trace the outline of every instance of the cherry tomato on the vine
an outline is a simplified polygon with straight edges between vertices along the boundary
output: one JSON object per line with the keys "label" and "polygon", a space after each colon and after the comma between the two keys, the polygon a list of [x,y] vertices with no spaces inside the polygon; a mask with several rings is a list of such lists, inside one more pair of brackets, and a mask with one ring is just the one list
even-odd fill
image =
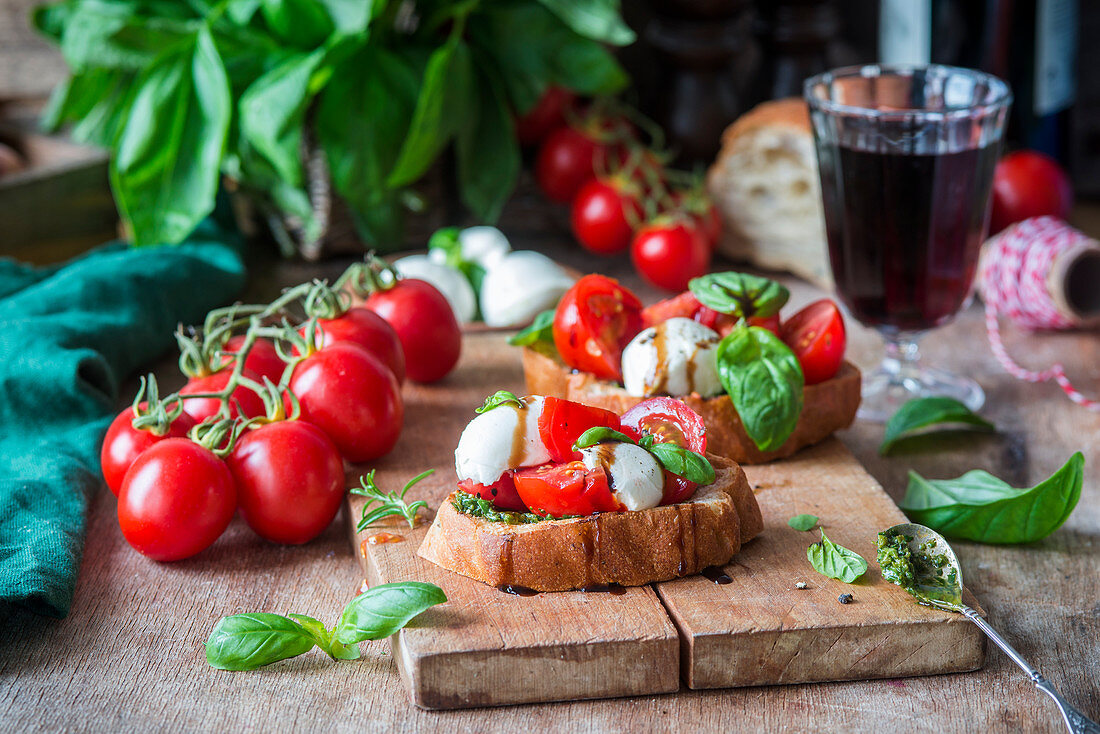
{"label": "cherry tomato on the vine", "polygon": [[239,507],[243,519],[261,537],[276,543],[301,544],[312,540],[328,527],[340,508],[345,492],[345,477],[340,453],[331,440],[316,426],[301,420],[290,420],[264,424],[251,429],[241,436],[227,460],[236,484]]}
{"label": "cherry tomato on the vine", "polygon": [[[261,377],[267,377],[274,385],[278,383],[287,365],[279,356],[273,343],[265,338],[259,336],[254,342],[245,361],[244,368]],[[227,341],[223,351],[229,353],[234,353],[243,347],[246,338],[243,334],[232,337]]]}
{"label": "cherry tomato on the vine", "polygon": [[[165,435],[158,435],[149,430],[141,430],[133,428],[132,423],[134,416],[133,409],[128,407],[115,418],[107,429],[101,451],[101,467],[107,485],[114,495],[118,496],[126,472],[137,458],[148,448],[154,444],[171,437],[185,437],[187,433],[195,424],[194,419],[186,413],[180,414],[169,426]],[[140,408],[145,409],[146,403],[142,402]]]}
{"label": "cherry tomato on the vine", "polygon": [[541,96],[534,107],[516,119],[516,132],[519,142],[523,145],[531,145],[540,141],[554,130],[565,125],[565,112],[575,101],[576,95],[568,89],[551,85]]}
{"label": "cherry tomato on the vine", "polygon": [[667,220],[659,218],[642,227],[635,235],[631,247],[631,258],[638,272],[648,281],[654,285],[670,291],[681,291],[687,288],[689,281],[706,273],[710,263],[711,247],[697,225],[690,221]]}
{"label": "cherry tomato on the vine", "polygon": [[366,307],[378,314],[393,327],[402,346],[407,377],[415,381],[425,383],[435,382],[448,374],[457,363],[461,352],[461,329],[447,300],[433,285],[419,279],[405,278],[399,280],[391,287],[370,294],[365,303]]}
{"label": "cherry tomato on the vine", "polygon": [[548,135],[539,149],[535,164],[535,177],[540,188],[550,200],[563,203],[571,202],[585,183],[611,168],[613,162],[620,161],[623,155],[619,146],[614,143],[602,141],[602,132],[591,132],[570,126],[558,128]]}
{"label": "cherry tomato on the vine", "polygon": [[368,308],[354,307],[336,319],[318,319],[318,331],[322,334],[319,340],[321,347],[343,341],[354,343],[364,348],[392,370],[399,383],[403,383],[406,375],[405,357],[401,342],[395,330],[386,320]]}
{"label": "cherry tomato on the vine", "polygon": [[562,297],[557,307],[553,324],[553,336],[556,347],[563,360],[570,366],[580,370],[590,372],[603,379],[621,380],[621,351],[642,328],[641,303],[633,293],[610,278],[595,273],[580,278]]}
{"label": "cherry tomato on the vine", "polygon": [[302,419],[317,426],[332,440],[344,458],[351,462],[362,462],[377,458],[389,452],[397,442],[403,423],[404,407],[397,379],[389,368],[361,347],[345,342],[337,342],[306,357],[296,365],[288,386],[299,400]]}
{"label": "cherry tomato on the vine", "polygon": [[642,218],[643,213],[637,184],[613,176],[606,178],[596,178],[583,185],[573,200],[571,211],[571,222],[574,235],[580,244],[591,252],[602,255],[611,255],[628,249],[635,228]]}
{"label": "cherry tomato on the vine", "polygon": [[[257,393],[241,384],[230,394],[230,417],[241,415],[246,418],[264,415],[265,409],[263,401]],[[179,392],[183,396],[200,393],[214,393],[223,390],[228,383],[233,371],[228,367],[204,377],[191,378]],[[218,413],[221,408],[221,402],[218,398],[204,397],[184,399],[184,411],[198,423]],[[261,376],[245,368],[242,375],[257,382],[262,382]]]}
{"label": "cherry tomato on the vine", "polygon": [[237,507],[236,489],[232,475],[224,462],[209,450],[185,438],[168,438],[154,444],[141,454],[126,473],[118,498],[118,517],[121,530],[128,543],[137,551],[157,561],[176,561],[193,556],[210,546],[227,527]]}
{"label": "cherry tomato on the vine", "polygon": [[1037,151],[1023,150],[1007,154],[998,163],[995,169],[992,186],[992,205],[990,235],[995,234],[1012,224],[1031,217],[1049,215],[1065,219],[1069,214],[1073,204],[1073,193],[1071,184],[1065,170],[1053,159]]}
{"label": "cherry tomato on the vine", "polygon": [[846,343],[846,334],[843,318],[835,303],[826,298],[810,304],[786,320],[782,325],[780,336],[796,355],[802,367],[806,385],[818,384],[835,376],[843,361]]}

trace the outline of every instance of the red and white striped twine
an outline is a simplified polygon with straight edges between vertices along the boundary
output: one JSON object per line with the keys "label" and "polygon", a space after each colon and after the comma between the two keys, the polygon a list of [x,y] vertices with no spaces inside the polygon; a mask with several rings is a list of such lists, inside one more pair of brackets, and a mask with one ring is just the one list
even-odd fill
{"label": "red and white striped twine", "polygon": [[1002,366],[1016,378],[1033,383],[1054,380],[1072,401],[1090,410],[1100,411],[1100,401],[1086,397],[1069,380],[1062,364],[1058,363],[1043,371],[1033,371],[1020,366],[1007,352],[1001,338],[998,316],[1003,314],[1020,327],[1028,329],[1072,329],[1076,324],[1056,307],[1048,288],[1047,279],[1057,256],[1091,238],[1055,217],[1035,217],[1012,226],[986,244],[979,276],[979,287],[985,307],[986,328],[992,351]]}

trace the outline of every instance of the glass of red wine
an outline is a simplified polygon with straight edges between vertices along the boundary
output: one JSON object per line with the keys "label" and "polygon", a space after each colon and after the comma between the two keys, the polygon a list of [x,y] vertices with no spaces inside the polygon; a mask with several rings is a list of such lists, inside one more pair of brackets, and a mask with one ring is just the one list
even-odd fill
{"label": "glass of red wine", "polygon": [[987,73],[938,65],[912,67],[872,65],[836,69],[808,79],[803,87],[812,119],[821,183],[831,267],[838,296],[857,320],[880,331],[886,342],[886,357],[878,369],[864,376],[860,418],[885,421],[910,398],[936,395],[956,398],[975,411],[984,403],[984,392],[974,380],[920,363],[917,342],[923,333],[948,322],[970,301],[980,249],[988,230],[991,182],[1012,97],[1007,84]]}

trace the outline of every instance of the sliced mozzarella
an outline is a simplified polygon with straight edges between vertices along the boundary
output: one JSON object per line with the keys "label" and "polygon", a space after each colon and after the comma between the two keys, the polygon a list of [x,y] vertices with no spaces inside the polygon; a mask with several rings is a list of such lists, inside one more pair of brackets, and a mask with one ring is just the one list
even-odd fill
{"label": "sliced mozzarella", "polygon": [[513,403],[506,403],[480,414],[471,421],[462,432],[455,453],[456,472],[459,480],[470,479],[479,484],[489,485],[497,481],[506,469],[540,465],[550,461],[550,454],[539,436],[538,423],[545,400],[538,395],[522,399],[526,406],[522,410]]}
{"label": "sliced mozzarella", "polygon": [[607,470],[612,495],[629,510],[641,510],[658,506],[663,496],[664,477],[662,468],[652,454],[638,446],[628,443],[608,442],[580,450],[583,462],[589,470],[602,466]]}
{"label": "sliced mozzarella", "polygon": [[494,266],[497,262],[511,251],[511,246],[506,236],[497,227],[487,226],[476,226],[463,229],[458,236],[459,243],[461,247],[462,257],[466,260],[477,263],[487,270]]}
{"label": "sliced mozzarella", "polygon": [[394,261],[393,266],[402,277],[424,280],[437,288],[446,298],[459,322],[464,323],[472,321],[476,314],[477,302],[474,290],[464,275],[455,268],[436,262],[427,255],[411,255]]}
{"label": "sliced mozzarella", "polygon": [[508,254],[488,269],[481,288],[480,301],[482,315],[487,325],[494,327],[516,326],[528,323],[540,312],[553,307],[574,282],[564,269],[548,257],[534,251],[515,251]]}
{"label": "sliced mozzarella", "polygon": [[723,392],[717,370],[716,353],[720,338],[716,332],[691,319],[675,317],[640,332],[623,350],[622,365],[625,390],[631,395],[642,397],[658,395],[685,395],[695,392],[707,398]]}

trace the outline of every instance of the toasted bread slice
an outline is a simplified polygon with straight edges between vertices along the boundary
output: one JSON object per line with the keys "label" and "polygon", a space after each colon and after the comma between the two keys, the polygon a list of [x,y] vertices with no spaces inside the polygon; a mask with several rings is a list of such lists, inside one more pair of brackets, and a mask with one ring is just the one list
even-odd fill
{"label": "toasted bread slice", "polygon": [[695,574],[707,566],[727,564],[743,545],[763,530],[761,511],[739,464],[711,454],[717,481],[696,491],[693,497],[681,503],[638,511],[603,513],[581,518],[543,521],[522,526],[488,521],[459,512],[452,504],[453,495],[443,502],[417,554],[446,569],[498,587],[524,587],[538,591],[558,591],[614,584],[634,586]]}
{"label": "toasted bread slice", "polygon": [[[846,361],[832,379],[804,388],[803,409],[795,429],[783,445],[771,451],[760,451],[745,431],[740,417],[727,394],[707,399],[697,394],[676,397],[700,414],[707,428],[707,451],[744,464],[757,464],[791,456],[802,448],[819,442],[838,430],[848,427],[854,419],[860,402],[861,379],[859,369]],[[523,362],[527,391],[531,394],[552,396],[607,409],[621,415],[644,399],[628,394],[623,387],[582,372],[574,372],[557,357],[525,347],[523,351]]]}

